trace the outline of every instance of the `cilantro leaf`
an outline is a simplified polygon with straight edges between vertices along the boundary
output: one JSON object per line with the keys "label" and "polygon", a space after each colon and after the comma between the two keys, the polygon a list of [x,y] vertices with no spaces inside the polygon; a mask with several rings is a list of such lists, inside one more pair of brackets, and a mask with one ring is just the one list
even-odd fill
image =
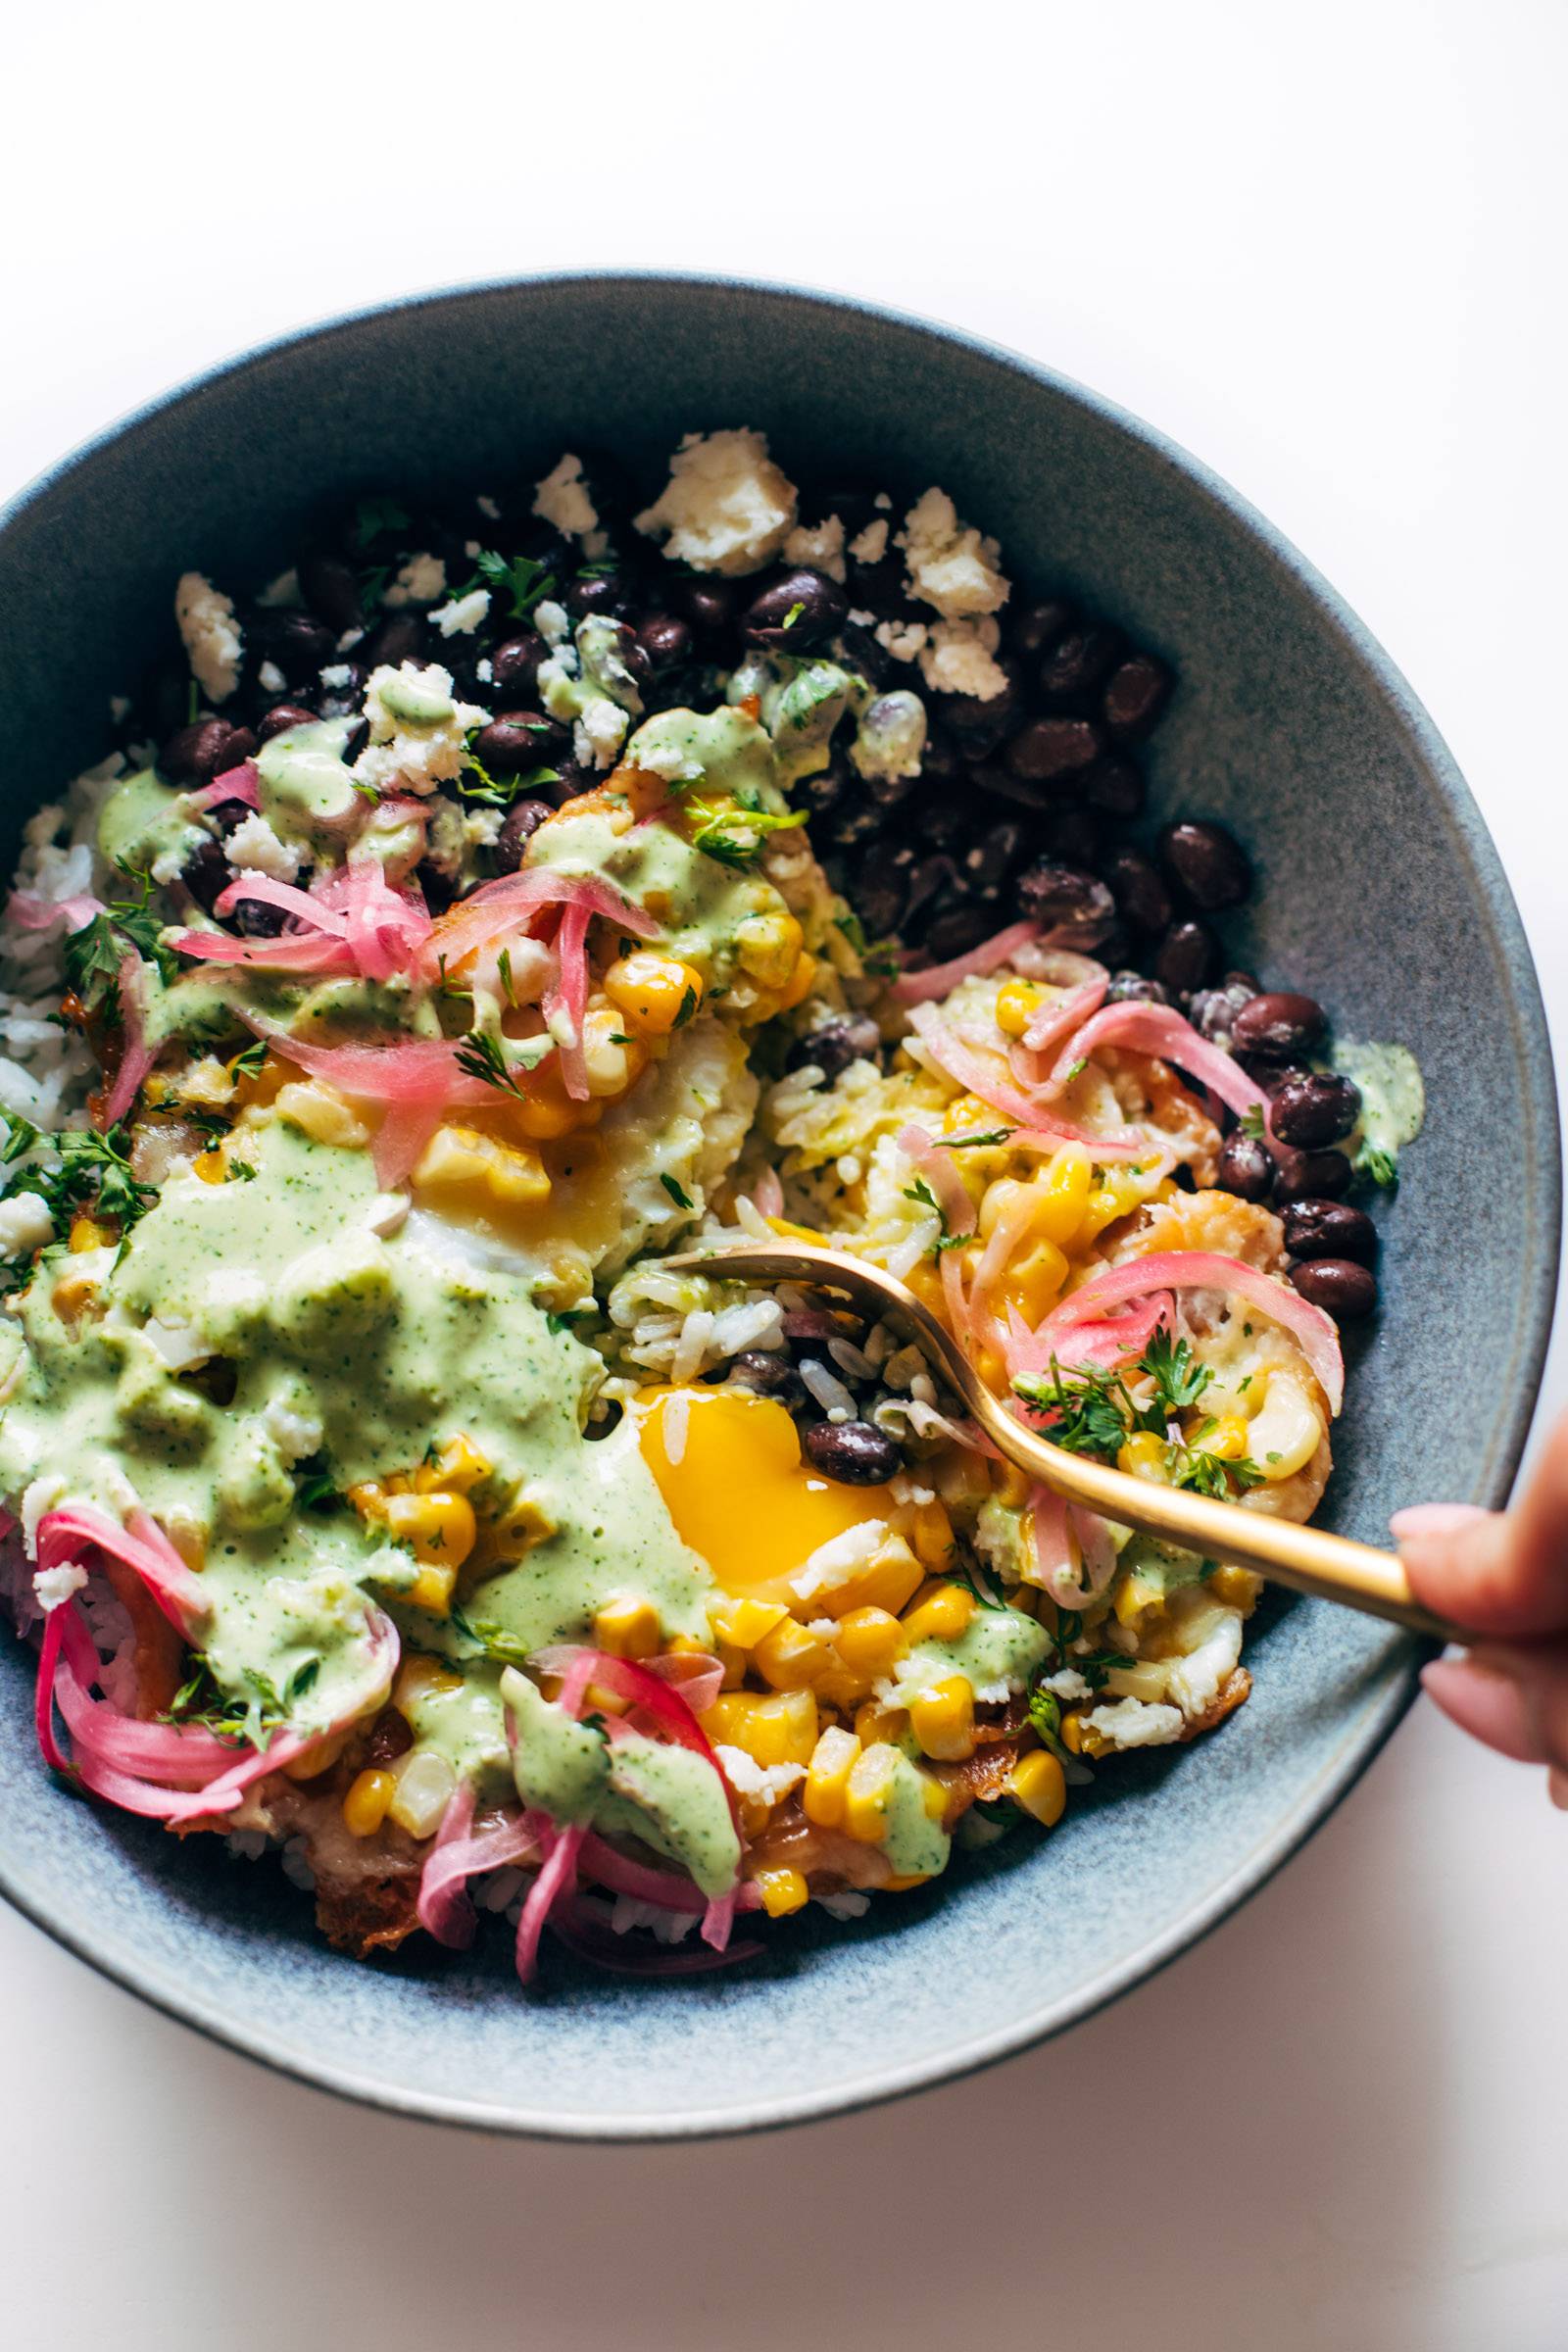
{"label": "cilantro leaf", "polygon": [[491,588],[511,598],[511,618],[524,619],[530,616],[539,603],[551,594],[556,584],[553,571],[542,564],[521,554],[509,560],[492,550],[481,550],[475,560],[478,573]]}
{"label": "cilantro leaf", "polygon": [[773,833],[798,827],[807,822],[807,811],[800,810],[781,815],[736,804],[718,805],[698,802],[691,804],[691,812],[699,820],[692,836],[693,847],[717,861],[738,871],[751,867],[759,858],[763,838]]}
{"label": "cilantro leaf", "polygon": [[377,537],[406,530],[412,519],[408,512],[397,500],[385,495],[373,494],[359,499],[355,508],[352,535],[356,551],[363,551]]}
{"label": "cilantro leaf", "polygon": [[940,1232],[930,1253],[938,1258],[947,1250],[964,1246],[969,1236],[950,1232],[946,1213],[925,1178],[917,1175],[912,1184],[906,1189],[903,1196],[938,1217]]}

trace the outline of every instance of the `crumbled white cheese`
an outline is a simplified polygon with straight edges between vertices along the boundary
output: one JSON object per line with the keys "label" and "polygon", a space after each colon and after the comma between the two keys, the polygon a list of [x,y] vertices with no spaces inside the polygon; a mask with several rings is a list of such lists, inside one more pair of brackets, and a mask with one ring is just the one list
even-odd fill
{"label": "crumbled white cheese", "polygon": [[283,1459],[289,1463],[308,1458],[321,1447],[323,1431],[319,1417],[307,1407],[303,1409],[284,1393],[272,1396],[262,1410],[261,1418]]}
{"label": "crumbled white cheese", "polygon": [[330,664],[321,668],[318,674],[322,685],[333,691],[341,690],[350,684],[354,674],[353,665],[346,662]]}
{"label": "crumbled white cheese", "polygon": [[873,500],[873,505],[876,509],[886,512],[891,512],[893,503],[890,494],[884,491],[876,494]]}
{"label": "crumbled white cheese", "polygon": [[580,763],[606,768],[613,764],[628,724],[627,713],[605,697],[596,697],[589,701],[574,727],[574,754]]}
{"label": "crumbled white cheese", "polygon": [[[489,711],[456,700],[452,674],[440,665],[406,662],[400,666],[382,665],[373,670],[367,684],[364,710],[370,726],[370,741],[354,765],[355,775],[380,792],[397,787],[418,795],[429,795],[439,783],[457,778],[466,762],[467,733],[488,722]],[[430,716],[410,717],[410,705],[429,710]],[[387,695],[401,708],[388,707]]]}
{"label": "crumbled white cheese", "polygon": [[714,1748],[726,1778],[739,1795],[759,1799],[771,1808],[806,1776],[806,1766],[797,1762],[761,1767],[747,1751],[719,1742]]}
{"label": "crumbled white cheese", "polygon": [[284,843],[275,833],[267,818],[258,811],[250,811],[228,836],[225,845],[225,854],[231,866],[238,871],[258,872],[275,881],[292,882],[300,870],[301,851],[296,845]]}
{"label": "crumbled white cheese", "polygon": [[1240,1614],[1228,1612],[1222,1616],[1199,1648],[1192,1654],[1168,1661],[1166,1679],[1167,1694],[1189,1720],[1203,1714],[1214,1701],[1240,1660],[1242,1644],[1242,1620]]}
{"label": "crumbled white cheese", "polygon": [[476,508],[487,519],[497,520],[501,519],[502,510],[498,501],[488,494],[478,494],[475,500]]}
{"label": "crumbled white cheese", "polygon": [[641,730],[628,747],[628,757],[641,772],[657,776],[667,782],[691,782],[700,780],[703,773],[701,766],[670,742],[659,740],[656,733],[654,740],[644,745],[646,730]]}
{"label": "crumbled white cheese", "polygon": [[1085,1720],[1090,1728],[1117,1749],[1171,1743],[1181,1736],[1185,1722],[1179,1707],[1160,1703],[1148,1703],[1131,1697],[1094,1709]]}
{"label": "crumbled white cheese", "polygon": [[1062,1668],[1050,1676],[1041,1678],[1039,1687],[1063,1702],[1071,1702],[1092,1696],[1091,1686],[1082,1674],[1071,1668]]}
{"label": "crumbled white cheese", "polygon": [[403,607],[411,603],[433,604],[445,593],[447,583],[445,562],[427,552],[419,552],[400,567],[396,580],[383,591],[383,604],[393,607]]}
{"label": "crumbled white cheese", "polygon": [[536,606],[533,616],[533,624],[538,634],[551,646],[560,646],[571,637],[571,622],[565,608],[554,600],[544,599]]}
{"label": "crumbled white cheese", "polygon": [[24,1491],[21,1513],[24,1551],[28,1558],[36,1558],[38,1525],[42,1517],[65,1499],[69,1485],[63,1474],[36,1477]]}
{"label": "crumbled white cheese", "polygon": [[181,847],[175,846],[163,850],[152,861],[149,870],[151,881],[160,888],[167,888],[175,881],[183,870],[186,855]]}
{"label": "crumbled white cheese", "polygon": [[471,846],[490,847],[499,840],[504,820],[500,808],[479,807],[468,811],[463,817],[463,829],[465,840]]}
{"label": "crumbled white cheese", "polygon": [[814,526],[798,525],[786,539],[782,552],[785,563],[816,569],[841,584],[846,580],[844,523],[835,514]]}
{"label": "crumbled white cheese", "polygon": [[204,693],[217,705],[228,698],[238,683],[243,646],[231,600],[197,571],[183,573],[176,586],[174,605],[175,616],[192,673]]}
{"label": "crumbled white cheese", "polygon": [[869,1909],[869,1896],[858,1889],[846,1888],[821,1893],[811,1898],[837,1920],[844,1921],[861,1917]]}
{"label": "crumbled white cheese", "polygon": [[380,1238],[385,1238],[401,1229],[408,1218],[412,1204],[410,1194],[403,1192],[378,1192],[372,1197],[361,1219],[365,1229]]}
{"label": "crumbled white cheese", "polygon": [[759,570],[778,554],[796,521],[795,488],[769,458],[763,435],[744,429],[688,435],[670,462],[670,479],[659,500],[635,519],[637,529],[646,536],[662,538],[664,556],[698,570],[736,575]]}
{"label": "crumbled white cheese", "polygon": [[937,610],[946,618],[953,619],[996,612],[1007,599],[1011,586],[999,569],[999,543],[958,522],[953,500],[944,492],[933,486],[909,512],[895,543],[905,550],[911,593]]}
{"label": "crumbled white cheese", "polygon": [[988,616],[975,619],[943,620],[934,624],[917,660],[925,682],[933,691],[959,694],[989,701],[1007,690],[1007,675],[993,658],[1000,641],[1000,627],[994,618]]}
{"label": "crumbled white cheese", "polygon": [[268,660],[259,664],[258,681],[266,692],[278,696],[286,690],[287,680],[283,672],[274,662]]}
{"label": "crumbled white cheese", "polygon": [[53,1218],[45,1202],[37,1194],[22,1190],[0,1200],[0,1255],[11,1257],[35,1250],[52,1240],[54,1232]]}
{"label": "crumbled white cheese", "polygon": [[913,662],[926,646],[929,633],[924,623],[885,620],[877,625],[874,632],[877,640],[894,659],[906,662]]}
{"label": "crumbled white cheese", "polygon": [[68,1562],[53,1568],[36,1571],[32,1580],[33,1592],[46,1616],[68,1601],[88,1583],[86,1570],[74,1562]]}
{"label": "crumbled white cheese", "polygon": [[848,553],[857,564],[870,565],[880,563],[886,555],[890,526],[886,518],[879,515],[863,529],[850,545]]}
{"label": "crumbled white cheese", "polygon": [[142,1336],[170,1369],[177,1372],[205,1362],[213,1350],[189,1324],[166,1322],[156,1317],[149,1317],[142,1327]]}
{"label": "crumbled white cheese", "polygon": [[364,626],[354,626],[344,631],[338,638],[335,649],[340,655],[351,651],[365,638],[366,632]]}
{"label": "crumbled white cheese", "polygon": [[490,596],[488,589],[478,588],[431,612],[430,618],[445,639],[460,634],[471,634],[481,625],[489,610]]}
{"label": "crumbled white cheese", "polygon": [[845,1584],[861,1569],[868,1565],[891,1536],[887,1522],[872,1520],[859,1523],[815,1548],[790,1582],[792,1591],[803,1600]]}
{"label": "crumbled white cheese", "polygon": [[537,486],[531,511],[565,536],[581,540],[584,554],[591,559],[603,556],[609,544],[608,536],[599,526],[600,518],[582,475],[580,460],[568,452]]}
{"label": "crumbled white cheese", "polygon": [[474,664],[475,674],[480,682],[487,685],[494,682],[493,662],[489,657],[483,657]]}

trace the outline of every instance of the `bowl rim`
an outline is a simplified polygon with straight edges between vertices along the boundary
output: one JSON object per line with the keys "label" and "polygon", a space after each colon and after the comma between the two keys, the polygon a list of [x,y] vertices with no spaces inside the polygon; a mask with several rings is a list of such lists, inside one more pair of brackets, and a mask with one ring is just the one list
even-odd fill
{"label": "bowl rim", "polygon": [[[1526,1099],[1533,1122],[1525,1178],[1537,1200],[1543,1242],[1526,1273],[1513,1383],[1479,1486],[1494,1507],[1505,1500],[1529,1433],[1553,1320],[1561,1231],[1562,1182],[1554,1063],[1535,962],[1500,858],[1452,754],[1396,664],[1324,575],[1246,498],[1186,447],[1104,396],[1038,360],[966,329],[849,293],[726,271],[600,269],[522,272],[427,288],[329,315],[222,357],[125,412],[37,472],[0,505],[1,535],[100,454],[208,388],[287,351],[331,343],[381,318],[543,288],[727,291],[852,317],[956,348],[1044,388],[1131,439],[1165,471],[1180,475],[1234,536],[1260,542],[1411,740],[1437,789],[1452,842],[1490,917],[1490,945],[1503,965],[1514,1054],[1534,1084]],[[617,2143],[679,2141],[757,2132],[859,2110],[965,2077],[1055,2036],[1153,1975],[1203,1938],[1284,1865],[1338,1806],[1391,1736],[1413,1699],[1419,1667],[1436,1647],[1413,1637],[1396,1654],[1386,1690],[1349,1727],[1313,1783],[1205,1897],[1119,1961],[1008,2025],[989,2030],[925,2058],[878,2067],[823,2089],[657,2115],[609,2112],[566,2116],[514,2100],[503,2106],[387,2083],[292,2046],[284,2033],[251,2027],[190,1991],[170,1969],[97,1946],[85,1931],[51,1915],[46,1888],[0,1849],[0,1890],[27,1919],[112,1982],[209,2037],[309,2086],[414,2119],[542,2140]]]}

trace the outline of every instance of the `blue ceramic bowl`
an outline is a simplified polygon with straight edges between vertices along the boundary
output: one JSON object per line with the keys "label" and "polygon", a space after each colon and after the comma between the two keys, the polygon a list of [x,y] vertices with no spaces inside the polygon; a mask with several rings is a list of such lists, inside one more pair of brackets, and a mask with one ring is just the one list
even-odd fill
{"label": "blue ceramic bowl", "polygon": [[[1170,658],[1183,683],[1152,753],[1155,803],[1225,819],[1255,855],[1262,895],[1238,956],[1325,999],[1349,1034],[1407,1041],[1425,1067],[1432,1114],[1387,1224],[1383,1313],[1354,1357],[1326,1519],[1376,1541],[1397,1502],[1428,1496],[1502,1500],[1525,1435],[1546,1341],[1559,1223],[1553,1081],[1537,984],[1508,887],[1465,786],[1430,722],[1377,645],[1304,562],[1222,483],[1155,433],[1043,368],[949,331],[850,302],[734,281],[590,275],[538,279],[418,300],[318,328],[230,363],[109,431],[20,498],[0,530],[0,689],[6,866],[24,814],[103,751],[108,697],[169,641],[172,580],[192,564],[232,585],[278,568],[317,500],[381,484],[507,480],[587,440],[656,466],[685,430],[745,422],[766,428],[783,463],[873,473],[901,497],[937,480],[1003,544],[1015,579],[1065,585]],[[307,2080],[411,2113],[548,2135],[656,2137],[761,2127],[892,2095],[1002,2057],[1086,2015],[1188,1945],[1283,1862],[1352,1782],[1407,1705],[1419,1653],[1413,1642],[1327,1605],[1266,1603],[1252,1632],[1252,1701],[1210,1740],[1116,1764],[1048,1842],[1027,1836],[850,1926],[792,1921],[771,1932],[766,1960],[726,1977],[647,1984],[575,1973],[553,1953],[541,1993],[520,1997],[501,1934],[475,1954],[357,1966],[326,1951],[274,1864],[232,1864],[217,1839],[178,1840],[72,1797],[38,1766],[28,1722],[31,1658],[0,1637],[0,1885],[28,1915],[86,1959],[177,2017]]]}

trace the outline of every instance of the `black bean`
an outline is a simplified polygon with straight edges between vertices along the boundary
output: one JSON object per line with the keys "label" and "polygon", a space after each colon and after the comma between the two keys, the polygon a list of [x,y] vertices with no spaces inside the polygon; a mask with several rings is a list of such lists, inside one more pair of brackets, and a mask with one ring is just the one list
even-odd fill
{"label": "black bean", "polygon": [[1278,1089],[1273,1101],[1271,1123],[1278,1140],[1301,1150],[1319,1150],[1342,1139],[1350,1131],[1360,1110],[1360,1092],[1348,1079],[1331,1074],[1306,1073],[1294,1076]]}
{"label": "black bean", "polygon": [[1018,880],[1015,893],[1020,912],[1050,930],[1070,926],[1079,929],[1107,920],[1114,910],[1110,891],[1091,874],[1080,869],[1044,860],[1028,869]]}
{"label": "black bean", "polygon": [[181,879],[193,897],[210,913],[217,900],[232,878],[221,845],[217,840],[209,840],[193,853],[181,869]]}
{"label": "black bean", "polygon": [[509,778],[526,773],[543,764],[552,764],[557,754],[564,754],[569,740],[565,727],[535,710],[501,711],[475,735],[473,747],[477,759],[491,775]]}
{"label": "black bean", "polygon": [[1173,908],[1169,892],[1157,867],[1141,850],[1128,846],[1114,852],[1104,864],[1103,875],[1121,916],[1133,929],[1152,936],[1162,933],[1172,920]]}
{"label": "black bean", "polygon": [[731,1358],[726,1369],[726,1384],[741,1387],[757,1395],[776,1398],[793,1407],[805,1401],[807,1391],[789,1355],[784,1351],[747,1350]]}
{"label": "black bean", "polygon": [[1154,959],[1155,974],[1173,995],[1182,998],[1202,987],[1213,971],[1217,958],[1217,943],[1207,926],[1195,918],[1172,923],[1161,941]]}
{"label": "black bean", "polygon": [[238,931],[251,937],[273,937],[281,933],[286,917],[281,908],[260,901],[241,900],[235,907],[232,919]]}
{"label": "black bean", "polygon": [[1142,772],[1130,759],[1114,755],[1098,763],[1083,780],[1082,791],[1089,806],[1117,820],[1128,821],[1142,812],[1147,797],[1147,786]]}
{"label": "black bean", "polygon": [[1250,981],[1240,975],[1227,975],[1218,985],[1196,993],[1189,1011],[1192,1023],[1205,1039],[1228,1050],[1232,1041],[1234,1022],[1239,1012],[1256,993]]}
{"label": "black bean", "polygon": [[158,766],[170,782],[185,787],[207,783],[217,775],[242,763],[257,748],[257,734],[216,716],[184,727],[167,741],[158,755]]}
{"label": "black bean", "polygon": [[1049,710],[1060,710],[1086,707],[1113,671],[1126,643],[1120,631],[1106,624],[1088,622],[1065,633],[1046,654],[1037,672],[1038,691]]}
{"label": "black bean", "polygon": [[[368,670],[381,665],[400,666],[404,662],[421,660],[427,643],[427,631],[422,615],[410,611],[396,610],[382,615],[353,650],[356,660]],[[328,654],[322,657],[323,662],[330,662],[332,656]]]}
{"label": "black bean", "polygon": [[215,827],[219,835],[224,839],[255,812],[247,801],[226,798],[220,802],[209,805],[205,811],[209,823]]}
{"label": "black bean", "polygon": [[977,842],[960,856],[957,868],[967,895],[995,900],[1017,869],[1027,852],[1030,830],[1019,820],[1004,819],[988,826]]}
{"label": "black bean", "polygon": [[928,708],[939,717],[947,734],[961,756],[970,760],[986,760],[1018,724],[1023,709],[1023,699],[1015,680],[1010,677],[1006,689],[987,700],[965,695],[950,695],[928,699]]}
{"label": "black bean", "polygon": [[512,871],[520,866],[528,841],[553,813],[552,806],[542,799],[526,798],[514,801],[506,813],[495,847],[495,856],[503,871]]}
{"label": "black bean", "polygon": [[786,1066],[795,1069],[813,1065],[821,1069],[827,1082],[835,1079],[857,1059],[877,1060],[881,1042],[876,1023],[865,1016],[844,1015],[804,1034],[791,1046]]}
{"label": "black bean", "polygon": [[884,824],[918,794],[920,779],[912,777],[877,777],[867,779],[862,788],[867,802],[878,813],[879,822]]}
{"label": "black bean", "polygon": [[859,791],[859,781],[845,761],[835,760],[826,768],[797,781],[792,796],[795,806],[806,809],[809,823],[814,828],[819,820],[825,820],[847,796]]}
{"label": "black bean", "polygon": [[320,668],[335,660],[338,634],[303,612],[270,611],[257,614],[253,629],[262,659],[271,662],[289,685],[314,684]]}
{"label": "black bean", "polygon": [[882,841],[872,845],[861,863],[854,897],[855,908],[869,939],[884,939],[901,930],[907,902],[908,878],[917,858],[912,846]]}
{"label": "black bean", "polygon": [[734,625],[739,605],[739,591],[730,581],[709,576],[679,579],[674,582],[672,594],[676,607],[701,634],[710,639],[724,637]]}
{"label": "black bean", "polygon": [[1049,716],[1032,719],[1013,736],[1004,755],[1008,772],[1024,781],[1051,784],[1081,773],[1095,764],[1104,748],[1103,740],[1095,724],[1082,718]]}
{"label": "black bean", "polygon": [[1341,1201],[1310,1198],[1291,1202],[1284,1211],[1283,1222],[1286,1248],[1294,1257],[1304,1260],[1326,1257],[1352,1259],[1367,1265],[1375,1264],[1378,1247],[1377,1228],[1364,1212]]}
{"label": "black bean", "polygon": [[848,793],[836,804],[831,813],[820,820],[819,831],[821,840],[845,851],[862,848],[879,832],[882,821],[881,812],[861,790]]}
{"label": "black bean", "polygon": [[1218,1187],[1248,1201],[1260,1201],[1267,1197],[1274,1179],[1274,1162],[1265,1145],[1258,1139],[1238,1130],[1228,1137],[1219,1155],[1216,1177]]}
{"label": "black bean", "polygon": [[1170,1004],[1170,996],[1160,982],[1129,968],[1113,972],[1106,993],[1106,1003],[1131,1002],[1144,1002],[1161,1005]]}
{"label": "black bean", "polygon": [[1042,814],[1053,805],[1053,791],[1047,785],[1013,776],[1004,767],[987,760],[973,765],[968,769],[967,784],[1037,815]]}
{"label": "black bean", "polygon": [[848,599],[835,582],[819,571],[804,566],[786,569],[755,597],[742,615],[742,629],[748,641],[774,651],[791,652],[817,644],[833,633],[848,614]]}
{"label": "black bean", "polygon": [[631,584],[622,572],[612,571],[584,573],[572,581],[564,598],[567,609],[574,618],[582,618],[594,613],[618,615],[626,611],[631,601]]}
{"label": "black bean", "polygon": [[492,692],[498,700],[503,696],[522,702],[532,697],[536,691],[539,668],[551,652],[543,638],[535,631],[525,630],[507,637],[492,653]]}
{"label": "black bean", "polygon": [[1214,911],[1244,903],[1251,888],[1251,872],[1247,858],[1231,834],[1215,823],[1184,820],[1165,827],[1159,837],[1158,848],[1165,864],[1196,905],[1204,911]]}
{"label": "black bean", "polygon": [[1377,1306],[1378,1291],[1376,1277],[1366,1266],[1346,1258],[1319,1258],[1292,1268],[1288,1279],[1302,1297],[1340,1321],[1360,1319],[1370,1314]]}
{"label": "black bean", "polygon": [[657,672],[676,667],[690,660],[692,645],[692,629],[688,621],[673,613],[657,612],[643,619],[637,630],[638,641],[652,667]]}
{"label": "black bean", "polygon": [[1149,732],[1162,712],[1175,681],[1169,667],[1150,654],[1136,654],[1116,667],[1105,682],[1102,706],[1105,726],[1120,741],[1136,740]]}
{"label": "black bean", "polygon": [[280,703],[269,709],[257,721],[254,731],[259,743],[265,743],[276,735],[302,725],[314,723],[317,713],[307,707],[298,704]]}
{"label": "black bean", "polygon": [[905,568],[903,559],[897,552],[890,552],[874,564],[862,564],[850,557],[847,563],[848,601],[856,609],[869,611],[879,618],[904,622],[930,618],[929,614],[909,604],[905,585]]}
{"label": "black bean", "polygon": [[1275,1183],[1276,1199],[1282,1205],[1309,1198],[1337,1199],[1348,1190],[1353,1171],[1347,1155],[1333,1151],[1317,1151],[1301,1152],[1288,1152],[1277,1164]]}
{"label": "black bean", "polygon": [[945,853],[940,852],[919,860],[908,877],[907,900],[904,925],[906,932],[927,909],[933,907],[954,892],[957,877],[955,861]]}
{"label": "black bean", "polygon": [[838,1483],[864,1486],[882,1484],[895,1477],[903,1466],[902,1450],[889,1433],[861,1420],[835,1424],[825,1421],[808,1426],[803,1433],[803,1448],[812,1467]]}
{"label": "black bean", "polygon": [[983,902],[961,903],[945,907],[935,915],[927,928],[923,945],[932,961],[939,963],[967,953],[994,933],[997,927],[995,908]]}
{"label": "black bean", "polygon": [[1021,608],[1005,625],[1008,648],[1025,661],[1035,661],[1062,638],[1073,625],[1077,617],[1075,608],[1062,598],[1047,598]]}
{"label": "black bean", "polygon": [[302,594],[311,611],[337,635],[361,625],[364,617],[358,575],[346,562],[330,554],[319,552],[303,557],[297,569]]}
{"label": "black bean", "polygon": [[433,916],[445,911],[454,904],[457,894],[457,884],[454,876],[444,871],[430,859],[421,859],[415,870],[415,879],[421,893],[427,911]]}
{"label": "black bean", "polygon": [[1231,1034],[1235,1051],[1276,1061],[1292,1060],[1310,1054],[1324,1035],[1326,1019],[1322,1005],[1308,996],[1277,991],[1257,995],[1237,1014]]}

